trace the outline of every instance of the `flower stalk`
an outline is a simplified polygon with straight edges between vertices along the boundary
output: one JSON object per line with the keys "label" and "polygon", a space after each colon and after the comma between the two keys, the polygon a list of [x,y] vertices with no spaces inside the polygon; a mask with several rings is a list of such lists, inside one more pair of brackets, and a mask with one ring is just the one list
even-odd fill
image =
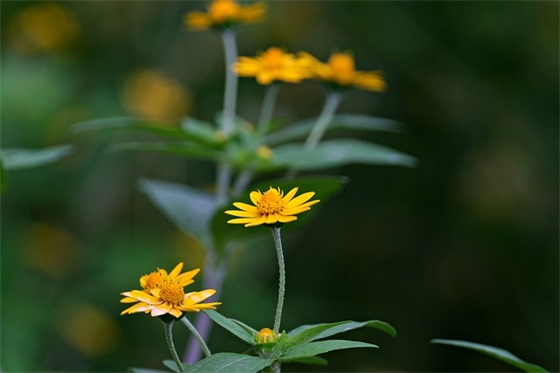
{"label": "flower stalk", "polygon": [[183,317],[181,320],[186,327],[187,327],[194,337],[198,342],[200,347],[204,353],[206,357],[207,357],[211,356],[211,352],[208,347],[204,340],[197,330],[193,325],[188,319],[187,317]]}
{"label": "flower stalk", "polygon": [[169,322],[163,322],[166,340],[168,348],[176,364],[178,369],[181,373],[185,372],[184,368],[180,360],[174,345],[172,334],[172,329],[174,321],[173,320]]}
{"label": "flower stalk", "polygon": [[[221,131],[227,136],[231,135],[234,129],[235,112],[236,108],[238,78],[232,69],[232,64],[237,60],[237,50],[235,34],[233,30],[226,28],[221,34],[225,57],[225,69],[226,79],[224,92],[223,111],[223,119],[221,125]],[[222,163],[218,165],[217,176],[217,200],[218,204],[222,204],[227,200],[232,174],[232,169],[230,165]]]}
{"label": "flower stalk", "polygon": [[277,254],[278,259],[279,271],[279,284],[278,299],[274,323],[273,331],[276,335],[279,333],[281,321],[284,300],[285,294],[285,285],[286,281],[285,266],[281,238],[281,227],[272,227],[272,233]]}
{"label": "flower stalk", "polygon": [[265,135],[267,130],[270,122],[272,118],[278,94],[279,88],[278,84],[273,83],[266,88],[264,100],[259,119],[257,132],[259,136]]}
{"label": "flower stalk", "polygon": [[342,100],[343,96],[343,92],[337,91],[331,91],[326,100],[322,110],[316,122],[304,144],[305,148],[309,149],[313,149],[317,146],[324,134],[333,118],[334,114],[338,108]]}

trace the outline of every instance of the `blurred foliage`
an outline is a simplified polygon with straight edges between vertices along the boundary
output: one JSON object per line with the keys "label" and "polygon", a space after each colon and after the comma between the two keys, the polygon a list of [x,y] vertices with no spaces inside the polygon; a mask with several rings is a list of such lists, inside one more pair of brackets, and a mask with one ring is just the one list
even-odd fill
{"label": "blurred foliage", "polygon": [[[400,336],[380,341],[381,349],[329,353],[330,371],[504,371],[510,368],[502,363],[457,349],[436,348],[428,343],[433,338],[472,340],[499,347],[554,371],[558,371],[558,242],[559,4],[555,2],[271,2],[268,22],[239,29],[239,53],[250,55],[276,44],[325,58],[334,49],[354,51],[357,69],[383,69],[390,89],[382,95],[352,91],[340,111],[391,118],[407,124],[404,134],[373,132],[364,136],[418,157],[417,169],[355,165],[334,170],[349,177],[350,183],[326,205],[305,230],[294,229],[287,238],[288,295],[285,306],[285,328],[318,321],[380,318],[394,325]],[[206,188],[215,171],[208,164],[157,154],[105,154],[110,142],[146,140],[151,134],[94,133],[74,134],[68,130],[73,123],[109,116],[151,115],[170,121],[187,114],[210,122],[221,103],[224,77],[220,43],[210,32],[190,33],[181,28],[183,14],[203,5],[191,2],[1,2],[2,51],[1,60],[2,148],[41,148],[73,143],[73,155],[41,168],[11,171],[2,197],[1,276],[1,370],[6,371],[121,371],[131,365],[159,368],[168,355],[158,320],[120,316],[119,292],[135,286],[134,279],[158,266],[168,267],[181,260],[199,267],[203,256],[197,242],[179,232],[136,188],[137,179],[147,177]],[[255,326],[269,326],[275,303],[276,270],[272,245],[266,241],[235,253],[219,311]],[[280,90],[278,113],[289,121],[315,116],[322,105],[322,93],[312,81]],[[251,80],[240,80],[239,114],[251,120],[257,118],[263,90]],[[230,352],[237,346],[235,339],[216,328],[209,347]],[[186,333],[175,332],[177,347],[185,346]],[[296,369],[323,370],[299,365]]]}

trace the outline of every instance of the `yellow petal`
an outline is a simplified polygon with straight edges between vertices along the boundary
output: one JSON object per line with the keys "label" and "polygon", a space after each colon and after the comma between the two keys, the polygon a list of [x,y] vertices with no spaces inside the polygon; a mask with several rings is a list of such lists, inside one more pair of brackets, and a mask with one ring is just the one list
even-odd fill
{"label": "yellow petal", "polygon": [[251,205],[240,202],[236,202],[232,204],[234,205],[234,206],[242,210],[251,212],[253,211],[257,211],[257,210],[256,206]]}
{"label": "yellow petal", "polygon": [[291,200],[290,202],[286,203],[284,207],[288,209],[291,208],[298,206],[304,203],[313,197],[315,193],[313,192],[307,192]]}
{"label": "yellow petal", "polygon": [[245,227],[249,227],[256,226],[266,223],[267,216],[265,215],[263,215],[258,218],[254,219],[246,219],[251,221],[247,223],[249,224],[245,224]]}
{"label": "yellow petal", "polygon": [[140,312],[145,312],[150,310],[151,308],[151,306],[145,303],[139,303],[132,306],[121,312],[121,315],[128,314],[130,314]]}
{"label": "yellow petal", "polygon": [[177,279],[179,285],[183,287],[188,285],[194,282],[193,278],[194,278],[196,274],[201,270],[199,269],[194,269],[192,270],[184,273],[178,276]]}
{"label": "yellow petal", "polygon": [[296,187],[292,189],[284,196],[283,200],[285,204],[289,203],[293,198],[297,192],[299,188],[297,187]]}
{"label": "yellow petal", "polygon": [[158,299],[151,295],[143,291],[136,290],[132,290],[134,291],[124,293],[122,294],[128,297],[133,298],[139,301],[145,302],[150,304],[154,304],[159,302],[159,299]]}
{"label": "yellow petal", "polygon": [[251,212],[247,211],[233,210],[227,210],[229,211],[225,211],[225,213],[233,216],[242,217],[258,217],[259,215],[257,211]]}
{"label": "yellow petal", "polygon": [[182,314],[183,313],[179,310],[175,308],[171,308],[168,313],[172,315],[177,318],[179,318]]}
{"label": "yellow petal", "polygon": [[173,278],[177,277],[180,273],[183,267],[183,262],[181,262],[177,264],[174,269],[170,272],[169,277]]}
{"label": "yellow petal", "polygon": [[278,221],[282,223],[285,223],[297,220],[297,217],[295,216],[288,216],[279,214],[278,217]]}
{"label": "yellow petal", "polygon": [[227,221],[228,224],[243,224],[250,223],[256,220],[256,218],[235,218],[237,219],[232,219]]}
{"label": "yellow petal", "polygon": [[167,303],[162,303],[164,304],[156,305],[152,306],[151,312],[151,316],[160,316],[166,314],[171,310],[172,306],[171,304]]}
{"label": "yellow petal", "polygon": [[[250,193],[250,198],[252,202],[256,205],[260,202],[262,198],[262,194],[260,192],[256,192],[254,191]],[[255,209],[256,211],[256,207],[254,207]]]}

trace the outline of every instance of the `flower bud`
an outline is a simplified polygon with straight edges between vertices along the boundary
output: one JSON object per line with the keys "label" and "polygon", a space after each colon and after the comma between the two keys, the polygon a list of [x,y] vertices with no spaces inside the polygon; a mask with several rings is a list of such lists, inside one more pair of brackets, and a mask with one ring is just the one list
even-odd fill
{"label": "flower bud", "polygon": [[257,334],[255,338],[257,344],[262,345],[272,344],[276,342],[277,341],[277,337],[275,333],[269,328],[262,328]]}

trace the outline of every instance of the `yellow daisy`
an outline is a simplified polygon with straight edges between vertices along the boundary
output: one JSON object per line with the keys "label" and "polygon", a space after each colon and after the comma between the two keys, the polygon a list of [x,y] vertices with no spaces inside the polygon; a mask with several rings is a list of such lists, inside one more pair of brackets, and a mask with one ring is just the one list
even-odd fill
{"label": "yellow daisy", "polygon": [[216,27],[227,27],[234,23],[254,23],[262,20],[265,12],[265,8],[264,3],[256,3],[246,6],[242,6],[233,0],[215,0],[209,5],[207,13],[203,12],[195,11],[187,13],[185,20],[187,27],[196,30],[201,30]]}
{"label": "yellow daisy", "polygon": [[309,210],[311,206],[321,201],[318,200],[308,201],[314,196],[315,192],[308,192],[294,198],[298,190],[297,187],[290,190],[286,195],[278,188],[271,188],[263,194],[259,191],[254,191],[250,193],[250,198],[255,206],[238,202],[232,204],[241,210],[229,210],[224,213],[237,217],[228,221],[231,224],[245,224],[245,227],[256,226],[264,224],[271,225],[278,223],[285,223],[293,221],[297,219],[296,215],[302,212]]}
{"label": "yellow daisy", "polygon": [[307,53],[301,52],[298,57],[313,71],[314,78],[331,83],[337,86],[346,87],[355,87],[367,90],[382,92],[386,89],[386,84],[381,71],[356,71],[354,59],[352,55],[348,53],[333,53],[330,57],[327,63],[322,63],[314,57]]}
{"label": "yellow daisy", "polygon": [[276,47],[272,47],[267,50],[254,57],[239,57],[237,63],[233,65],[234,70],[239,76],[246,77],[255,77],[258,83],[264,85],[268,85],[275,81],[282,81],[292,83],[298,83],[302,80],[311,76],[311,72],[307,69],[307,65],[302,63],[302,61],[292,54],[286,53],[281,49]]}
{"label": "yellow daisy", "polygon": [[124,297],[120,303],[137,303],[122,312],[121,315],[140,312],[151,313],[151,316],[161,316],[166,314],[170,314],[177,318],[181,316],[183,312],[198,312],[204,309],[214,309],[221,302],[200,303],[216,293],[214,289],[209,289],[198,292],[184,293],[184,287],[194,282],[193,278],[201,269],[195,269],[184,273],[180,273],[183,267],[182,261],[169,273],[163,269],[158,270],[140,278],[140,284],[144,290],[135,290],[121,293]]}

